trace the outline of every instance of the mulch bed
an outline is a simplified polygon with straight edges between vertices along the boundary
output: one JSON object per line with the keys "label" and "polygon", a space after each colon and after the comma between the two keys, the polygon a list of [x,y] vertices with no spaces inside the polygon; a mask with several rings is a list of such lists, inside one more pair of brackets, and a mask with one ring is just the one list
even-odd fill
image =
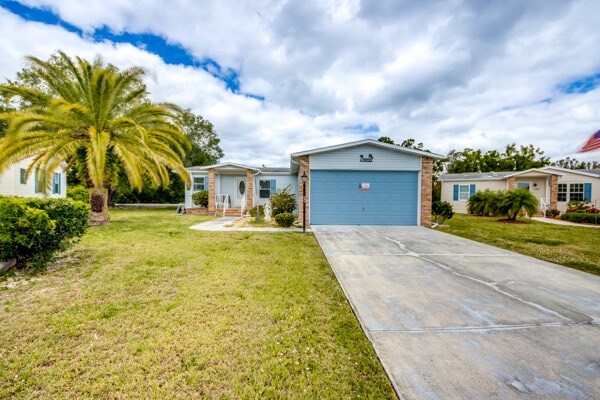
{"label": "mulch bed", "polygon": [[525,224],[528,222],[523,221],[507,219],[500,219],[495,222],[507,223],[514,224]]}

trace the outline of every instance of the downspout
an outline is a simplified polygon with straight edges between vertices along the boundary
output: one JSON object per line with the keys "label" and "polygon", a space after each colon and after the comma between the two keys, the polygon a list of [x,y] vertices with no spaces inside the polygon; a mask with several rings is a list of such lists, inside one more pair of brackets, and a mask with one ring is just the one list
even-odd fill
{"label": "downspout", "polygon": [[257,187],[255,177],[262,172],[258,169],[257,168],[257,172],[253,174],[253,183],[252,187],[253,187],[252,206],[253,208],[256,204],[256,189]]}

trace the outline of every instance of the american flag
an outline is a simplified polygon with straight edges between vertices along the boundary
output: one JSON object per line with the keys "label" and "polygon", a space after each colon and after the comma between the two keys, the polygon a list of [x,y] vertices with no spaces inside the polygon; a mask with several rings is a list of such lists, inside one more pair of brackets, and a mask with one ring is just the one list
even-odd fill
{"label": "american flag", "polygon": [[583,144],[579,150],[579,153],[582,153],[600,149],[600,130],[595,133]]}

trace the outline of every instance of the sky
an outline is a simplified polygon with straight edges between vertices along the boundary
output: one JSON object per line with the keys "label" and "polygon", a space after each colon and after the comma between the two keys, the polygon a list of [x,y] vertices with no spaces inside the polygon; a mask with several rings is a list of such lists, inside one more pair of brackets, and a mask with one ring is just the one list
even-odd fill
{"label": "sky", "polygon": [[24,56],[32,55],[45,60],[56,50],[89,59],[99,54],[107,61],[121,67],[142,66],[153,72],[147,83],[152,100],[173,102],[211,120],[220,138],[226,161],[252,165],[288,166],[290,153],[352,141],[387,136],[398,142],[411,137],[435,153],[446,154],[453,149],[501,150],[509,143],[538,146],[554,160],[569,156],[582,160],[600,160],[600,152],[576,154],[577,148],[600,127],[600,0],[531,0],[419,0],[340,0],[258,1],[136,0],[32,0],[14,1],[0,0],[0,81],[11,79],[25,65]]}

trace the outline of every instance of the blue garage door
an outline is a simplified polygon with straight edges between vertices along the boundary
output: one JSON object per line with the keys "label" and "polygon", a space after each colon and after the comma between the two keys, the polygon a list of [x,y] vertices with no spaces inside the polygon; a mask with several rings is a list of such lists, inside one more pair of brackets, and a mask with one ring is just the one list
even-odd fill
{"label": "blue garage door", "polygon": [[328,224],[417,225],[418,198],[418,173],[411,171],[345,171],[311,170],[310,181],[310,223],[315,225]]}

